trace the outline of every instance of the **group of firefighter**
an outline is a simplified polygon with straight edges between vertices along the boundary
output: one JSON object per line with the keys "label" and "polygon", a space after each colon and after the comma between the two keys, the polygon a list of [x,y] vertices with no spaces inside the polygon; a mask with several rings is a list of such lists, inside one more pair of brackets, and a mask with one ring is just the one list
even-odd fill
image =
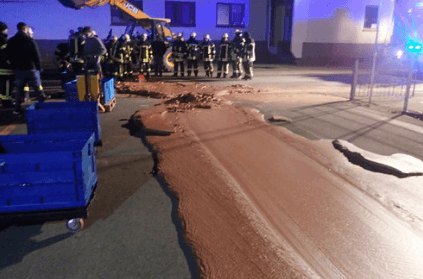
{"label": "group of firefighter", "polygon": [[[185,63],[187,63],[187,76],[198,75],[198,67],[199,61],[203,61],[206,77],[213,77],[213,62],[217,57],[218,68],[216,78],[226,78],[229,73],[229,64],[232,63],[233,73],[232,78],[242,78],[242,74],[246,73],[243,78],[247,80],[253,78],[253,63],[255,59],[255,43],[248,33],[236,29],[234,38],[231,42],[227,33],[222,36],[217,52],[216,47],[207,33],[202,42],[197,41],[195,32],[191,33],[190,39],[185,42],[181,33],[178,34],[172,46],[172,55],[174,63],[174,76],[185,76]],[[162,76],[164,56],[168,50],[163,38],[159,37],[151,43],[148,36],[145,32],[132,37],[125,33],[119,38],[110,34],[104,42],[106,52],[101,56],[97,71],[104,77],[113,77],[117,80],[124,80],[135,75],[142,74],[146,79],[150,78],[153,65],[156,76]],[[84,54],[84,31],[80,29],[75,34],[72,30],[67,44],[59,44],[55,52],[55,57],[62,71],[70,71],[77,75],[84,75],[87,66]]]}
{"label": "group of firefighter", "polygon": [[[217,62],[218,66],[216,78],[226,78],[229,73],[229,64],[232,63],[233,73],[231,77],[239,79],[243,78],[247,80],[252,79],[253,75],[253,63],[255,60],[255,43],[248,32],[243,32],[237,29],[233,40],[229,42],[229,35],[226,33],[222,36],[217,53],[215,44],[211,40],[210,36],[206,34],[202,43],[197,41],[195,32],[192,33],[189,39],[185,42],[182,37],[181,33],[178,34],[177,38],[172,47],[172,51],[174,62],[174,76],[184,76],[185,68],[185,60],[187,63],[187,75],[190,77],[193,71],[195,76],[198,76],[198,64],[199,60],[203,61],[206,77],[213,77],[213,62],[217,55]],[[241,76],[245,73],[244,77]]]}

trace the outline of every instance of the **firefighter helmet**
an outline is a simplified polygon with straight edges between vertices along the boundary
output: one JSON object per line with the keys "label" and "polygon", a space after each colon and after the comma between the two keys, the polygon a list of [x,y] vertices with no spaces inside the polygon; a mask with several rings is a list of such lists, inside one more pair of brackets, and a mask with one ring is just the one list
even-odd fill
{"label": "firefighter helmet", "polygon": [[204,40],[209,41],[210,40],[210,36],[211,35],[207,34],[204,36]]}
{"label": "firefighter helmet", "polygon": [[228,38],[229,37],[228,33],[224,33],[222,37],[223,38]]}
{"label": "firefighter helmet", "polygon": [[191,37],[195,38],[197,36],[196,32],[192,32],[191,35]]}

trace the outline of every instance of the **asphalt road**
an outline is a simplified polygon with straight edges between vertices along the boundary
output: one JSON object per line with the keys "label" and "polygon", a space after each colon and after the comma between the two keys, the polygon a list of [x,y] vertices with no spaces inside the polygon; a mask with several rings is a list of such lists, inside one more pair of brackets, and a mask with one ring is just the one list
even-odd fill
{"label": "asphalt road", "polygon": [[[58,222],[21,226],[0,227],[0,278],[191,278],[196,278],[195,265],[191,251],[183,241],[180,224],[175,215],[176,202],[166,190],[163,183],[154,173],[154,157],[151,150],[143,143],[142,136],[128,121],[131,115],[140,108],[151,105],[156,101],[140,98],[118,98],[116,108],[110,113],[101,114],[102,136],[104,145],[99,151],[97,163],[99,178],[99,188],[84,229],[76,234],[69,233],[63,222]],[[311,139],[346,139],[363,149],[384,155],[401,152],[423,159],[423,146],[422,142],[423,122],[375,105],[370,107],[358,102],[341,102],[311,106],[290,106],[280,103],[255,103],[238,100],[239,104],[258,108],[268,120],[272,115],[281,115],[292,119],[292,123],[268,122],[276,125],[280,125]],[[348,88],[349,84],[349,69],[301,68],[292,66],[256,65],[254,80],[248,81],[197,78],[196,82],[206,82],[215,85],[245,84],[259,87],[272,86],[295,88],[308,85],[312,93],[314,87]],[[57,80],[44,81],[45,92],[54,93],[59,88]],[[23,134],[27,132],[23,123],[13,126],[12,133]],[[1,114],[0,132],[9,126],[13,119],[7,119]],[[177,81],[188,82],[193,81],[186,78]],[[344,93],[338,93],[344,97],[349,97]],[[166,73],[166,80],[171,80]]]}
{"label": "asphalt road", "polygon": [[[68,233],[64,221],[21,226],[12,226],[0,228],[0,278],[168,278],[195,278],[195,263],[190,251],[182,239],[180,223],[175,215],[176,202],[167,191],[163,183],[153,172],[155,162],[149,149],[143,143],[141,134],[129,124],[129,117],[139,109],[153,104],[155,100],[118,98],[116,107],[112,112],[101,114],[101,122],[103,147],[99,149],[97,161],[99,180],[98,189],[83,230],[76,234]],[[26,133],[25,125],[21,124],[15,127],[11,134]]]}

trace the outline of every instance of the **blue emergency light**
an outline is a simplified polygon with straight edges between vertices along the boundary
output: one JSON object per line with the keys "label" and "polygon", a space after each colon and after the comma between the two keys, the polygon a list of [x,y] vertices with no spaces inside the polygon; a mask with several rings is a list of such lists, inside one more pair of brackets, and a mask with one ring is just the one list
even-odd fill
{"label": "blue emergency light", "polygon": [[423,49],[423,47],[421,43],[413,42],[409,42],[406,47],[409,52],[418,53],[422,51]]}

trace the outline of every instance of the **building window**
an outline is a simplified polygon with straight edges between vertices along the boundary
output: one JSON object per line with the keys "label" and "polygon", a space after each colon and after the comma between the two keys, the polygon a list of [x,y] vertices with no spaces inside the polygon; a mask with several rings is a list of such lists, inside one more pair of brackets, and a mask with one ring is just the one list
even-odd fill
{"label": "building window", "polygon": [[235,4],[221,3],[217,3],[217,21],[216,26],[219,27],[241,27],[241,28],[245,27],[244,17],[245,15],[245,4]]}
{"label": "building window", "polygon": [[365,14],[364,27],[365,28],[376,29],[378,20],[378,6],[366,6]]}
{"label": "building window", "polygon": [[[114,26],[126,26],[130,24],[134,21],[134,18],[130,16],[123,11],[117,7],[111,6],[111,25]],[[131,1],[127,1],[134,6],[134,7],[140,9],[142,12],[143,8],[143,1],[141,0],[129,0]]]}
{"label": "building window", "polygon": [[165,1],[165,17],[171,19],[170,26],[189,27],[195,27],[196,25],[195,6],[195,2],[183,2],[169,1]]}

